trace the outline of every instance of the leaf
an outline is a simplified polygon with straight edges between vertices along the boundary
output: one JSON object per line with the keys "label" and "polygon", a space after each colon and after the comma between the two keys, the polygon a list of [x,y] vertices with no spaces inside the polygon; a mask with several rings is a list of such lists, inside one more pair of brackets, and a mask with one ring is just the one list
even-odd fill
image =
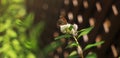
{"label": "leaf", "polygon": [[79,32],[80,33],[77,38],[79,38],[84,35],[88,34],[93,28],[94,27],[90,27],[88,28],[83,29],[77,32]]}
{"label": "leaf", "polygon": [[33,44],[29,41],[28,41],[24,42],[24,44],[25,48],[30,49],[33,47],[31,45]]}
{"label": "leaf", "polygon": [[37,39],[42,32],[44,28],[45,24],[44,22],[40,22],[33,27],[32,28],[30,31],[30,38],[35,40],[36,39]]}
{"label": "leaf", "polygon": [[[22,8],[18,10],[18,15],[17,13],[16,17],[24,17],[26,13],[26,9]],[[32,17],[31,19],[33,19]]]}
{"label": "leaf", "polygon": [[44,22],[40,22],[31,29],[29,34],[30,38],[31,45],[34,50],[38,47],[37,45],[37,41],[39,36],[42,32],[44,28]]}
{"label": "leaf", "polygon": [[89,44],[83,49],[85,50],[89,49],[93,47],[98,46],[104,43],[104,41],[99,41],[101,42],[97,42],[93,44]]}
{"label": "leaf", "polygon": [[36,57],[33,53],[29,52],[26,58],[36,58]]}
{"label": "leaf", "polygon": [[17,55],[15,51],[11,49],[6,52],[6,53],[9,57],[10,58],[17,58]]}
{"label": "leaf", "polygon": [[66,46],[66,48],[70,48],[78,46],[79,45],[75,42],[71,43]]}
{"label": "leaf", "polygon": [[73,37],[69,34],[64,34],[66,35],[62,35],[55,38],[55,40],[58,40],[64,38],[68,38]]}
{"label": "leaf", "polygon": [[88,55],[84,58],[97,58],[97,57],[96,53],[92,53],[94,52],[87,54]]}
{"label": "leaf", "polygon": [[32,24],[34,19],[34,14],[32,13],[30,13],[26,18],[23,23],[24,23],[25,27],[29,28]]}
{"label": "leaf", "polygon": [[0,21],[0,32],[2,32],[11,27],[11,20],[8,19],[4,22],[6,23],[1,23]]}
{"label": "leaf", "polygon": [[71,56],[67,58],[80,58],[76,55],[75,56]]}
{"label": "leaf", "polygon": [[15,37],[17,37],[17,33],[12,29],[9,28],[7,31],[7,35],[14,38]]}
{"label": "leaf", "polygon": [[16,22],[15,20],[16,25],[22,25],[22,21],[20,19],[16,19]]}
{"label": "leaf", "polygon": [[15,38],[12,42],[12,44],[14,48],[16,51],[20,51],[22,49],[20,45],[20,42],[16,39]]}
{"label": "leaf", "polygon": [[73,51],[69,54],[68,58],[78,58],[77,53],[77,51]]}
{"label": "leaf", "polygon": [[72,51],[69,56],[77,55],[77,51]]}
{"label": "leaf", "polygon": [[59,41],[54,41],[56,42],[53,42],[44,48],[44,49],[45,54],[49,54],[48,53],[53,51],[58,47],[62,45],[63,44]]}
{"label": "leaf", "polygon": [[72,24],[69,28],[70,32],[73,28],[73,25]]}

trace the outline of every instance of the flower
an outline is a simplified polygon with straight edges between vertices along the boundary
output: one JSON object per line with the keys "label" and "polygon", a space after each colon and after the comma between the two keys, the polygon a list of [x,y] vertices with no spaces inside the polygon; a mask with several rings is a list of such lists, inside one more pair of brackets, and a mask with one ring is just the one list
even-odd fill
{"label": "flower", "polygon": [[70,24],[68,23],[64,25],[60,25],[60,30],[62,33],[71,34],[75,36],[77,35],[77,31],[78,27],[77,24]]}

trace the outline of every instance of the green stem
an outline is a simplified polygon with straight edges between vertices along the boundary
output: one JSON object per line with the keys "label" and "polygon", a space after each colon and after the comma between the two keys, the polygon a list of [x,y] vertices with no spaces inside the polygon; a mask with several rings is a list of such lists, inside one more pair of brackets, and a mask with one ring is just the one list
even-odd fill
{"label": "green stem", "polygon": [[80,45],[76,37],[74,35],[73,37],[75,41],[78,45],[77,50],[78,50],[78,54],[79,54],[81,58],[84,58],[83,55],[82,47]]}

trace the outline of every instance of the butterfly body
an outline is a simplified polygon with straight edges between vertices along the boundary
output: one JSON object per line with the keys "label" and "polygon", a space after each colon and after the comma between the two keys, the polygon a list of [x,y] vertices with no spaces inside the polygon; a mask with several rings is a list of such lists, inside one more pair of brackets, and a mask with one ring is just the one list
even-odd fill
{"label": "butterfly body", "polygon": [[60,18],[57,23],[58,26],[62,25],[66,25],[67,24],[67,20],[62,16],[60,16]]}

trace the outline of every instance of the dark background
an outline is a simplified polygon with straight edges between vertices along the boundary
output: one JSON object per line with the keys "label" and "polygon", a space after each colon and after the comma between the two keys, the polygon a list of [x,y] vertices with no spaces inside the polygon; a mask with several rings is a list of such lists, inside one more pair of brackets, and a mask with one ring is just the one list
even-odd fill
{"label": "dark background", "polygon": [[[35,24],[40,21],[43,20],[47,23],[46,24],[44,31],[41,36],[42,38],[40,44],[44,47],[53,41],[54,41],[53,36],[54,33],[56,32],[60,33],[58,28],[56,24],[58,19],[61,14],[61,11],[63,11],[65,12],[61,15],[64,15],[68,22],[73,23],[74,23],[78,24],[79,28],[80,29],[85,28],[90,26],[89,21],[89,20],[91,17],[94,18],[95,22],[93,30],[88,34],[89,40],[88,42],[84,42],[81,38],[79,41],[83,48],[84,46],[90,43],[94,43],[96,41],[96,37],[99,36],[100,36],[101,40],[103,40],[106,42],[99,48],[95,47],[95,48],[90,49],[84,52],[84,55],[91,51],[96,52],[98,56],[98,58],[114,58],[114,56],[111,48],[112,44],[115,48],[117,52],[117,57],[120,56],[120,0],[76,0],[78,1],[78,5],[76,6],[73,5],[73,0],[69,0],[69,4],[67,6],[64,2],[64,0],[35,0],[31,1],[27,0],[26,3],[28,13],[29,12],[35,12]],[[109,31],[107,34],[104,30],[104,29],[103,25],[107,18],[107,21],[108,19],[110,26]],[[83,19],[83,21],[84,22],[80,23],[77,21],[77,17],[79,14],[82,15]],[[72,11],[74,18],[73,20],[69,20],[67,14]],[[96,5],[97,2],[99,2],[101,6],[102,10],[100,11],[97,10]],[[114,14],[114,12],[112,6],[115,5],[117,9],[117,14]],[[84,4],[83,1],[87,1],[88,2],[88,6],[86,9],[83,4]],[[60,55],[60,58],[63,58],[63,54],[57,54]],[[53,57],[55,53],[56,55],[57,53],[58,52],[54,52]],[[63,50],[64,53],[64,48],[62,48]]]}

